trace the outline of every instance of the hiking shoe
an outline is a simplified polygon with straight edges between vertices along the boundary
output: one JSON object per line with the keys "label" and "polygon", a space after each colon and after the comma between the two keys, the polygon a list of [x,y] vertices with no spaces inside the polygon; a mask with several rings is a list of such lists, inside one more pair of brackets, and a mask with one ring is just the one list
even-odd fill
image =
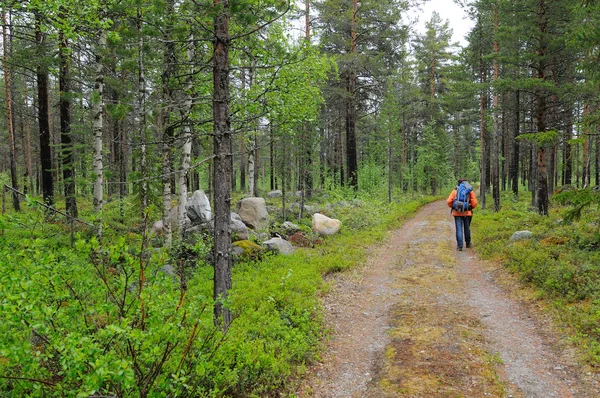
{"label": "hiking shoe", "polygon": [[461,251],[464,249],[461,247],[456,248],[459,250],[457,251]]}
{"label": "hiking shoe", "polygon": [[466,248],[471,248],[471,244],[469,242],[467,245],[466,243]]}

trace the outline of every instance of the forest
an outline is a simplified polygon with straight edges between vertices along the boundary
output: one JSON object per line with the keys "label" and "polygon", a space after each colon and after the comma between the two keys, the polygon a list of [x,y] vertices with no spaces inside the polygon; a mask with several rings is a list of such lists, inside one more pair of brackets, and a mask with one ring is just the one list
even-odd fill
{"label": "forest", "polygon": [[[481,212],[479,253],[502,262],[548,298],[588,352],[587,362],[600,365],[600,281],[598,275],[600,176],[600,4],[592,0],[456,0],[474,22],[463,46],[452,41],[452,31],[442,9],[434,13],[421,34],[411,19],[423,0],[2,0],[2,106],[0,110],[0,182],[3,191],[0,224],[0,377],[0,396],[262,396],[289,391],[320,351],[325,332],[318,300],[326,275],[347,270],[363,260],[367,249],[427,202],[446,197],[461,177],[477,184]],[[265,198],[271,220],[244,240],[241,257],[234,257],[231,213],[243,198]],[[213,224],[203,230],[190,230],[185,204],[197,190],[207,194]],[[261,252],[261,243],[274,235],[291,240],[284,223],[297,222],[296,251],[290,257]],[[342,233],[324,238],[311,229],[311,217],[316,211],[341,221]],[[529,227],[541,238],[508,248],[500,238]]]}

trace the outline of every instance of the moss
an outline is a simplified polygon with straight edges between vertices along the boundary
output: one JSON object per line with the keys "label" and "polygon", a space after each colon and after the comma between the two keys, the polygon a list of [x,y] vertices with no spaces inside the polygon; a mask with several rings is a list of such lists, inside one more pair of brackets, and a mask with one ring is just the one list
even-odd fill
{"label": "moss", "polygon": [[252,257],[259,253],[263,251],[263,248],[257,244],[249,240],[243,240],[239,241],[233,242],[233,246],[239,247],[240,248],[244,250],[244,255],[246,255]]}

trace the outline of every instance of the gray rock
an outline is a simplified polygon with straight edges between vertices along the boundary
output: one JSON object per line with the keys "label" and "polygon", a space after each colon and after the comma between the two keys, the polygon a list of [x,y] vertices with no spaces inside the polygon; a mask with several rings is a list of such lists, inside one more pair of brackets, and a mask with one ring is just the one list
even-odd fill
{"label": "gray rock", "polygon": [[278,198],[282,196],[282,191],[280,190],[276,190],[269,192],[265,195],[269,198]]}
{"label": "gray rock", "polygon": [[212,220],[212,213],[210,203],[205,193],[201,190],[196,190],[193,194],[191,198],[188,198],[186,205],[186,213],[190,220],[195,225],[206,223]]}
{"label": "gray rock", "polygon": [[237,220],[242,221],[241,217],[239,216],[240,215],[234,212],[231,212],[230,215],[231,220]]}
{"label": "gray rock", "polygon": [[289,221],[285,221],[281,226],[281,227],[285,232],[292,233],[296,232],[300,230],[300,227],[297,225]]}
{"label": "gray rock", "polygon": [[244,198],[237,203],[237,212],[246,225],[253,229],[266,229],[269,224],[269,217],[264,198],[254,197]]}
{"label": "gray rock", "polygon": [[518,231],[513,234],[510,239],[510,242],[524,240],[532,238],[533,234],[531,231],[524,230],[522,231]]}
{"label": "gray rock", "polygon": [[154,223],[151,228],[150,233],[152,235],[159,235],[163,233],[164,231],[164,225],[163,220],[159,220],[155,222]]}
{"label": "gray rock", "polygon": [[232,240],[235,241],[244,240],[248,240],[249,236],[248,228],[247,227],[244,223],[243,221],[236,219],[232,219],[231,222]]}
{"label": "gray rock", "polygon": [[287,255],[293,253],[295,250],[291,243],[281,238],[275,237],[267,241],[263,242],[262,246],[268,251],[275,252],[280,254]]}
{"label": "gray rock", "polygon": [[264,232],[258,232],[251,230],[249,230],[250,239],[258,242],[265,241],[270,239],[270,235],[268,233]]}
{"label": "gray rock", "polygon": [[190,223],[185,226],[183,231],[183,235],[186,239],[196,234],[208,234],[212,235],[214,228],[214,221],[209,222],[195,225]]}
{"label": "gray rock", "polygon": [[234,245],[232,248],[232,257],[234,261],[238,260],[245,255],[245,251],[242,247],[236,246]]}

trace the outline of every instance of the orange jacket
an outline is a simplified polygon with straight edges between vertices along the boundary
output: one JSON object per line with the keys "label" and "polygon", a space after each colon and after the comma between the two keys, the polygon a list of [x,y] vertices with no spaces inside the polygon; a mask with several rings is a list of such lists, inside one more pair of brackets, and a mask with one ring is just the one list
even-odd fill
{"label": "orange jacket", "polygon": [[[474,191],[469,192],[469,200],[470,208],[473,209],[477,206],[478,203]],[[447,203],[450,208],[452,208],[453,203],[456,198],[457,193],[456,189],[451,192],[451,193],[447,200]],[[455,216],[471,216],[473,215],[472,210],[461,212],[458,211],[453,209],[452,211],[452,215]]]}

